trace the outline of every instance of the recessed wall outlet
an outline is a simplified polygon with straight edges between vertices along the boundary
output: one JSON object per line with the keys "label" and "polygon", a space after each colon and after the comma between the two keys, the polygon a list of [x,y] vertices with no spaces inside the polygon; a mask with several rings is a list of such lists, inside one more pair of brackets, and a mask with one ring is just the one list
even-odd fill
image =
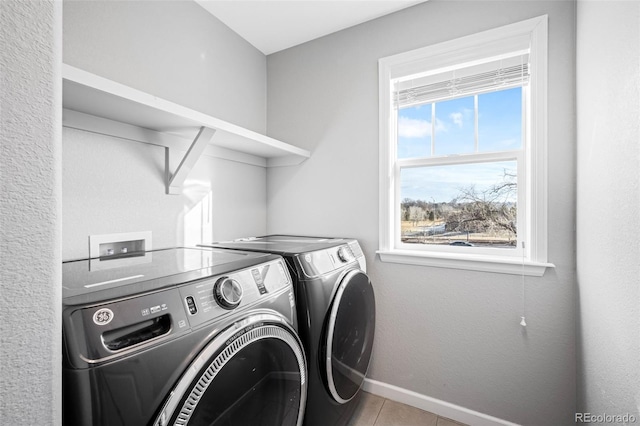
{"label": "recessed wall outlet", "polygon": [[120,258],[124,256],[128,257],[138,255],[143,255],[144,252],[152,250],[151,231],[139,232],[98,235],[89,236],[89,258],[99,258],[102,260]]}
{"label": "recessed wall outlet", "polygon": [[140,255],[147,251],[146,244],[146,239],[140,239],[136,240],[124,241],[107,242],[99,244],[98,254],[100,258],[107,256],[131,256]]}

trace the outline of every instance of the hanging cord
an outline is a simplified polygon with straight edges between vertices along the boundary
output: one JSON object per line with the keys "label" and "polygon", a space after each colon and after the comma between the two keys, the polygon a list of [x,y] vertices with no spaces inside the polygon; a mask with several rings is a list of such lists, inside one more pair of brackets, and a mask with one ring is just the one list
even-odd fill
{"label": "hanging cord", "polygon": [[520,324],[521,326],[526,327],[525,312],[525,275],[524,271],[525,265],[525,243],[524,241],[520,244],[522,244],[522,271],[521,275],[522,283],[522,314]]}

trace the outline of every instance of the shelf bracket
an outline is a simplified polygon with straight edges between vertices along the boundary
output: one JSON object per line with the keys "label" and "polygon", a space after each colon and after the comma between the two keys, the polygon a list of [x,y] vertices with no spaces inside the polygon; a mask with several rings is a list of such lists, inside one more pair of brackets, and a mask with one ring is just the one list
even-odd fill
{"label": "shelf bracket", "polygon": [[174,195],[181,194],[183,185],[186,178],[193,167],[202,154],[217,130],[205,127],[201,127],[193,142],[184,156],[173,175],[170,174],[170,162],[169,147],[165,148],[165,165],[166,193]]}

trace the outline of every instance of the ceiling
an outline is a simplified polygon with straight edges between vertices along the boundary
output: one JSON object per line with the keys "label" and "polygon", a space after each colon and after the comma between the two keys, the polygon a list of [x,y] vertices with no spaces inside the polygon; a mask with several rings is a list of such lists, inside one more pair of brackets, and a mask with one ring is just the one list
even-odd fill
{"label": "ceiling", "polygon": [[194,0],[259,50],[268,55],[352,26],[383,16],[428,0],[234,0]]}

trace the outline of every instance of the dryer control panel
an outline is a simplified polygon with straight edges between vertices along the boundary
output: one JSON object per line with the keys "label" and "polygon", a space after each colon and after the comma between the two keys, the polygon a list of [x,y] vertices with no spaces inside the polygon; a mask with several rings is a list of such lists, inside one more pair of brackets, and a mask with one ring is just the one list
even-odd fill
{"label": "dryer control panel", "polygon": [[300,254],[296,256],[297,261],[305,276],[311,278],[327,274],[351,264],[357,264],[359,268],[364,270],[363,267],[364,257],[359,245],[355,242],[315,251]]}

